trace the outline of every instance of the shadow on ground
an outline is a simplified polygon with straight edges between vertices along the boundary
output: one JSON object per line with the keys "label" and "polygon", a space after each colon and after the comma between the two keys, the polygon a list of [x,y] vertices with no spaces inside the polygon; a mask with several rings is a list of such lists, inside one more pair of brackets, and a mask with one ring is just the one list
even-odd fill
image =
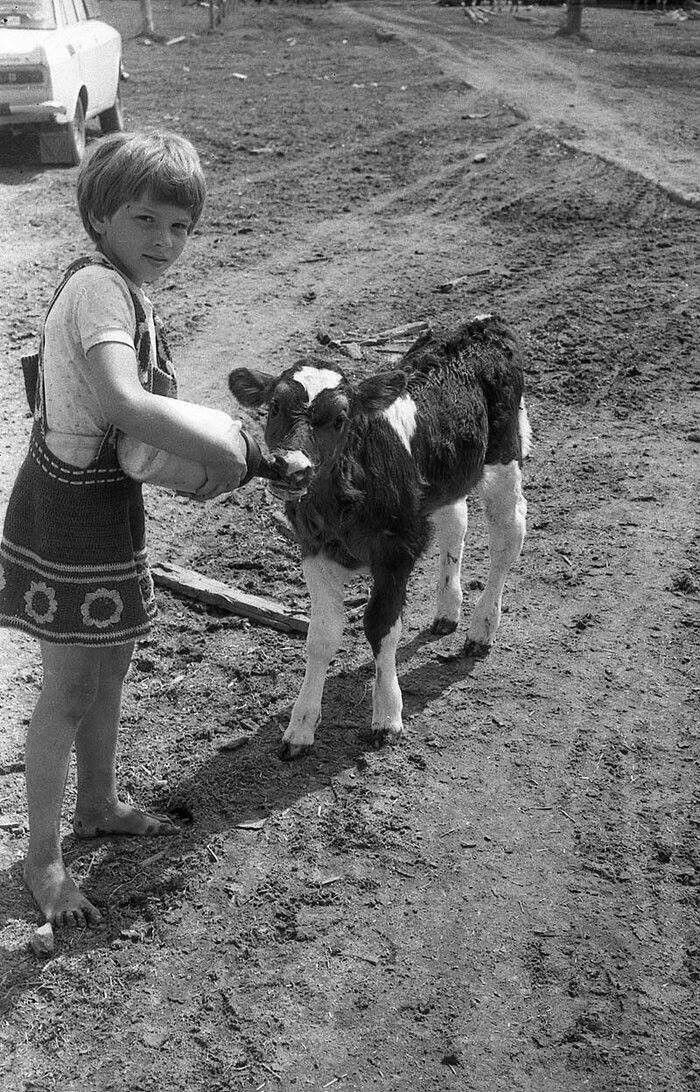
{"label": "shadow on ground", "polygon": [[[371,723],[371,683],[374,662],[368,660],[351,670],[342,670],[328,678],[324,698],[324,722],[312,751],[295,762],[284,762],[278,755],[281,734],[291,713],[291,705],[268,718],[239,750],[211,753],[193,775],[172,786],[168,794],[149,801],[152,810],[170,813],[181,825],[180,834],[168,839],[95,839],[87,842],[70,835],[63,839],[64,859],[73,876],[106,917],[99,928],[56,933],[57,954],[69,950],[71,957],[111,945],[131,918],[155,901],[173,907],[181,897],[185,883],[183,859],[206,854],[213,838],[224,837],[241,824],[267,820],[300,800],[331,787],[333,779],[358,766],[365,755],[376,750],[362,732]],[[9,1012],[25,989],[34,988],[42,966],[26,948],[27,922],[41,923],[34,902],[23,885],[21,861],[0,872],[0,925],[18,944],[0,947],[0,1012]],[[466,657],[432,657],[399,676],[407,695],[405,714],[412,717],[456,683],[470,676],[476,661]],[[425,629],[398,651],[399,663],[406,663],[425,646],[437,639]]]}

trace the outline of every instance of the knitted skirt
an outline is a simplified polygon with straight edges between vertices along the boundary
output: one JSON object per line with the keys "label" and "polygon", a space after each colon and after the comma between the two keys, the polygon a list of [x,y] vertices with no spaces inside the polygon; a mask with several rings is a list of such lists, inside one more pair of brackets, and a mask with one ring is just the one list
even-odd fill
{"label": "knitted skirt", "polygon": [[48,642],[86,646],[115,646],[147,634],[157,610],[145,546],[145,522],[141,485],[123,475],[110,446],[88,468],[80,469],[63,462],[47,449],[40,426],[35,424],[27,457],[21,467],[8,504],[0,550],[0,625],[19,629]]}

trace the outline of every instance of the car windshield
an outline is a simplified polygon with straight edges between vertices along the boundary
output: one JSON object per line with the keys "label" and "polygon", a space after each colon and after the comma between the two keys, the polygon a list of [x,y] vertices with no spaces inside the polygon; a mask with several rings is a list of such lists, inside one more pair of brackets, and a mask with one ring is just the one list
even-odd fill
{"label": "car windshield", "polygon": [[55,14],[52,0],[0,0],[0,29],[11,28],[56,29],[56,24]]}

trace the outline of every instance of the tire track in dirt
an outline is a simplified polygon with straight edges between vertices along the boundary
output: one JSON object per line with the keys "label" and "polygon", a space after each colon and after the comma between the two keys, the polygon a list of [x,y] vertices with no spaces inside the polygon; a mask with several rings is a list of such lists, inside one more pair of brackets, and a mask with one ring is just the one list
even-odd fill
{"label": "tire track in dirt", "polygon": [[[384,268],[402,270],[414,260],[394,226],[397,220],[402,223],[405,234],[434,247],[440,236],[440,249],[448,251],[450,240],[459,230],[452,224],[425,223],[425,213],[414,209],[415,202],[447,189],[464,176],[465,168],[458,163],[432,173],[409,185],[395,187],[363,203],[362,212],[337,216],[309,225],[302,242],[292,241],[265,260],[237,272],[221,271],[221,286],[224,299],[236,302],[218,305],[218,328],[207,328],[192,341],[191,360],[206,360],[217,365],[209,378],[195,365],[183,367],[182,395],[220,399],[226,373],[232,365],[231,344],[235,345],[235,353],[261,365],[291,343],[298,347],[313,345],[313,333],[329,319],[335,324],[350,303],[366,319],[357,321],[356,330],[371,332],[370,312],[362,306],[374,293],[373,284],[382,277]],[[489,233],[475,225],[471,227],[470,245],[478,249],[480,262],[490,255]],[[300,319],[299,299],[309,290],[315,293],[313,304]],[[508,146],[515,141],[510,136],[502,147]],[[226,330],[226,341],[222,342],[221,330]]]}
{"label": "tire track in dirt", "polygon": [[[595,79],[582,73],[580,62],[561,55],[553,41],[543,47],[532,41],[523,44],[509,39],[500,57],[495,38],[490,39],[487,61],[481,56],[476,45],[457,44],[446,40],[453,32],[442,29],[436,33],[434,20],[407,14],[396,7],[375,7],[373,14],[346,7],[346,12],[356,19],[395,34],[421,56],[436,60],[456,77],[466,78],[485,93],[511,97],[507,88],[513,87],[513,72],[517,71],[517,108],[525,110],[530,121],[548,126],[577,150],[594,155],[652,182],[673,198],[694,207],[700,206],[700,192],[697,181],[700,171],[700,155],[690,156],[685,146],[681,160],[669,163],[669,152],[677,148],[670,142],[662,149],[645,139],[639,104],[626,97],[623,115],[595,89]],[[635,132],[630,132],[631,116],[639,117]],[[664,135],[669,127],[660,124],[659,133]]]}
{"label": "tire track in dirt", "polygon": [[329,163],[337,166],[354,162],[357,156],[369,149],[392,144],[395,140],[405,141],[409,138],[416,138],[426,132],[445,131],[465,108],[465,102],[450,103],[447,114],[444,107],[427,109],[414,124],[381,128],[362,138],[356,137],[339,145],[329,146],[315,153],[292,156],[286,156],[272,167],[252,172],[246,171],[239,180],[239,185],[254,186],[264,183],[276,183],[309,168],[320,168]]}
{"label": "tire track in dirt", "polygon": [[[593,500],[587,533],[570,546],[571,615],[561,647],[570,660],[568,692],[575,688],[579,697],[557,711],[571,722],[562,762],[553,751],[549,765],[550,784],[561,787],[547,803],[570,821],[575,842],[562,904],[552,915],[552,932],[543,943],[541,957],[551,981],[570,1002],[570,1020],[553,1033],[551,1013],[536,1036],[543,1054],[568,1055],[568,1065],[583,1074],[596,1072],[604,1057],[611,1074],[631,1071],[639,1088],[656,1087],[635,1059],[637,1053],[651,1059],[671,1051],[662,1079],[664,1088],[682,1089],[690,1054],[676,1056],[664,1028],[677,1017],[684,986],[672,1001],[659,995],[657,985],[685,945],[688,916],[682,888],[669,886],[661,893],[647,863],[655,856],[645,798],[664,777],[664,769],[678,769],[673,734],[660,740],[654,728],[668,717],[661,693],[672,693],[685,674],[673,665],[654,672],[639,667],[638,658],[646,633],[660,632],[658,599],[665,599],[662,575],[683,557],[681,544],[669,557],[666,527],[691,499],[687,482],[679,496],[664,498],[652,521],[664,539],[649,534],[651,527],[637,531],[640,506],[629,500],[608,507]],[[646,610],[629,602],[628,578],[639,573],[653,573]],[[580,461],[604,456],[606,438],[613,434],[615,424],[604,417]],[[680,811],[676,821],[683,826],[692,791],[688,764],[686,782],[666,786]],[[536,658],[542,673],[564,686],[561,666],[554,657]],[[609,567],[600,564],[591,545],[605,537]],[[654,937],[648,928],[650,910],[655,915],[663,906],[660,933]],[[670,634],[669,657],[680,656],[679,635]],[[620,604],[614,613],[600,611],[609,596]],[[576,466],[571,467],[571,498],[577,503]],[[570,933],[562,937],[557,921],[570,921]],[[635,453],[633,435],[629,435],[629,456]],[[691,528],[678,528],[682,541]],[[545,612],[548,603],[537,595]]]}

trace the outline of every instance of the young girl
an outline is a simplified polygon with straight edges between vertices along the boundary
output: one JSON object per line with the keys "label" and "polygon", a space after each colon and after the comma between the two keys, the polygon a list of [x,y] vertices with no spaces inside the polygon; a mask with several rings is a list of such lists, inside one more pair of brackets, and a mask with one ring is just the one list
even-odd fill
{"label": "young girl", "polygon": [[116,790],[116,744],[123,684],[137,639],[148,633],[156,608],[146,554],[141,486],[123,474],[116,457],[115,430],[207,466],[208,479],[197,495],[206,498],[237,487],[246,473],[246,442],[236,427],[226,441],[189,422],[188,405],[175,399],[175,379],[160,327],[141,285],[156,280],[176,262],[201,214],[206,187],[196,151],[186,139],[166,133],[117,134],[101,140],[78,174],[78,204],[84,225],[98,252],[71,265],[50,304],[42,333],[32,437],[9,501],[0,551],[0,624],[23,630],[39,638],[43,671],[42,689],[27,732],[26,775],[30,837],[23,878],[48,921],[81,926],[101,921],[99,910],[80,892],[64,866],[60,845],[60,819],[71,748],[76,747],[78,788],[73,830],[83,838],[109,833],[151,835],[173,832],[172,823],[121,803]]}

